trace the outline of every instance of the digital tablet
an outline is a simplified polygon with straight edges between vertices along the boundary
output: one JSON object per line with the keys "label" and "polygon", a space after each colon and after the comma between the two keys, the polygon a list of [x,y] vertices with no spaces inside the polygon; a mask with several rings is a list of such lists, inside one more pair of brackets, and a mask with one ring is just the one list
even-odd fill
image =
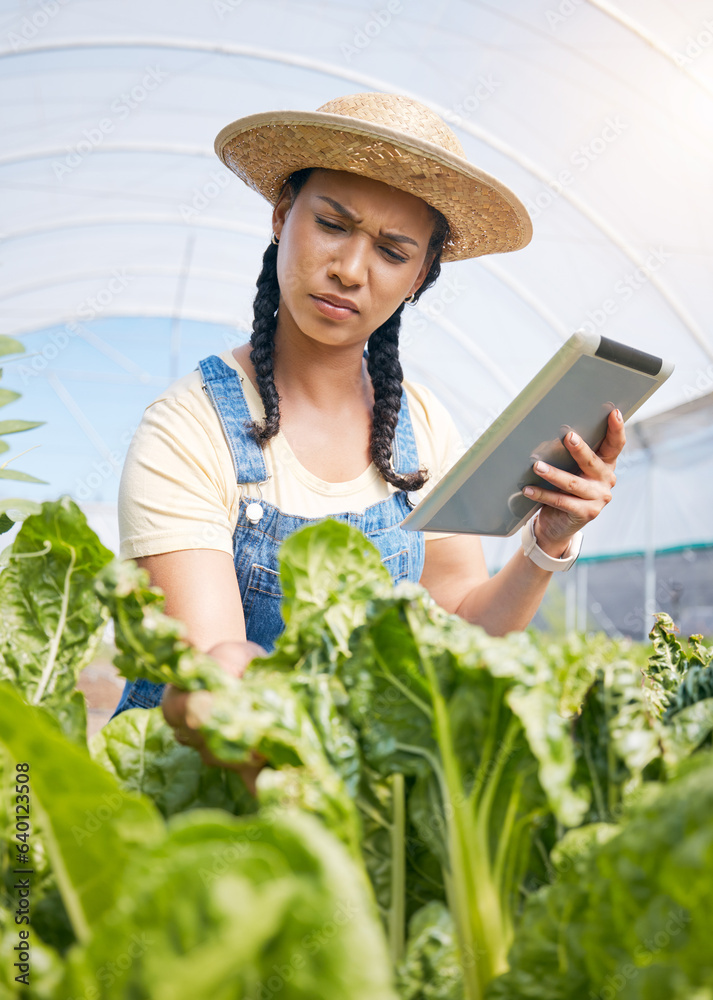
{"label": "digital tablet", "polygon": [[609,412],[618,407],[625,421],[668,379],[675,365],[595,333],[576,332],[423,500],[416,505],[402,523],[404,529],[509,536],[515,533],[542,504],[523,495],[521,489],[530,483],[551,490],[556,488],[534,472],[533,463],[538,460],[576,474],[579,468],[562,441],[572,429],[596,451],[605,437]]}

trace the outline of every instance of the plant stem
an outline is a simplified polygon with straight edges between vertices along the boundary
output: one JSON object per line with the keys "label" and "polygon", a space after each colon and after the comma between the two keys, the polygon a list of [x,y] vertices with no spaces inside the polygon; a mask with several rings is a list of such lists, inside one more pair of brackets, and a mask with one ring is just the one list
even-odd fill
{"label": "plant stem", "polygon": [[472,814],[464,794],[460,770],[454,750],[447,708],[439,687],[437,674],[430,659],[424,655],[424,669],[431,688],[434,711],[434,728],[443,766],[441,790],[446,818],[451,867],[448,897],[457,928],[466,997],[470,1000],[483,1000],[484,986],[492,977],[490,957],[486,946],[482,964],[480,960],[485,944],[485,936],[476,897],[477,890],[483,883],[480,876],[487,878],[487,872],[481,870],[478,858],[473,856],[473,850],[477,851],[471,819]]}
{"label": "plant stem", "polygon": [[51,678],[68,614],[70,591],[72,574],[76,560],[76,551],[73,546],[66,545],[70,552],[70,561],[66,572],[59,615],[55,631],[51,640],[47,659],[37,688],[30,704],[38,705],[43,696]]}
{"label": "plant stem", "polygon": [[403,959],[405,947],[405,893],[406,877],[405,838],[405,786],[403,773],[395,773],[391,775],[392,793],[392,821],[390,829],[391,849],[391,884],[389,916],[389,938],[392,963],[396,969]]}

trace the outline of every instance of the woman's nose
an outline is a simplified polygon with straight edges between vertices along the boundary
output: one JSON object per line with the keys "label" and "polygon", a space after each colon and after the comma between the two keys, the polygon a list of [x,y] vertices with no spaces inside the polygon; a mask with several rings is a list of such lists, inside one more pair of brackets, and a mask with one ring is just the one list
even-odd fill
{"label": "woman's nose", "polygon": [[365,283],[368,266],[368,248],[364,239],[350,238],[344,241],[332,260],[329,270],[330,277],[338,277],[341,283],[346,286],[361,285]]}

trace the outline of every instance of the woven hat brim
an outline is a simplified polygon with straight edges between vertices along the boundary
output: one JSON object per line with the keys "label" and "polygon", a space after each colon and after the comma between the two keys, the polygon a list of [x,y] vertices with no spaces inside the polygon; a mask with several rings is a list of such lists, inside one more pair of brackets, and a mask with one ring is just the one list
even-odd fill
{"label": "woven hat brim", "polygon": [[229,124],[216,136],[215,151],[229,169],[274,205],[288,176],[297,169],[310,166],[349,171],[386,183],[419,197],[440,211],[447,218],[451,231],[440,258],[445,262],[521,249],[532,239],[532,224],[526,209],[514,193],[499,180],[457,155],[428,140],[415,138],[388,126],[327,112],[278,111],[253,114]]}

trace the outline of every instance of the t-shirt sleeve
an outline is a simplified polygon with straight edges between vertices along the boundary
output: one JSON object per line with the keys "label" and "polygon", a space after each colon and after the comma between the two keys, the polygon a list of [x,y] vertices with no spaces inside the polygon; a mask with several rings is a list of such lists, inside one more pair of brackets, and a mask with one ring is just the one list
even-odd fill
{"label": "t-shirt sleeve", "polygon": [[[440,481],[467,449],[449,412],[432,391],[422,385],[413,383],[409,386],[413,400],[414,429],[422,465],[426,466],[429,472],[429,479],[417,494],[412,494],[412,499],[420,502]],[[439,538],[449,537],[454,532],[444,532],[424,531],[426,541]]]}
{"label": "t-shirt sleeve", "polygon": [[177,398],[163,398],[148,407],[128,449],[119,487],[118,512],[121,557],[126,559],[194,548],[216,549],[233,555],[231,512],[237,501],[237,486],[226,473],[224,460],[218,450],[224,442],[219,424],[215,437]]}

